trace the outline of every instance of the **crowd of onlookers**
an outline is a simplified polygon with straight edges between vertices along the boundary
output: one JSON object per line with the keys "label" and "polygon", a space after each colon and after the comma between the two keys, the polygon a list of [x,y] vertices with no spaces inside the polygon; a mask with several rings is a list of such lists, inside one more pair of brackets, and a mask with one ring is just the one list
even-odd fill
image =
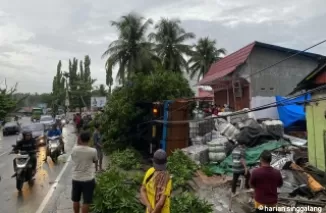
{"label": "crowd of onlookers", "polygon": [[93,119],[91,115],[92,114],[85,114],[83,115],[79,113],[77,113],[73,115],[73,121],[76,127],[78,133],[80,133],[81,130],[84,129],[86,130],[89,126],[89,124],[92,120]]}
{"label": "crowd of onlookers", "polygon": [[[89,125],[92,120],[91,114],[80,115],[82,114],[78,113],[73,115],[73,121],[75,125],[77,130],[78,140],[77,145],[73,148],[71,156],[74,163],[72,182],[72,194],[73,208],[75,213],[79,213],[81,208],[83,213],[89,212],[90,204],[92,203],[95,186],[95,176],[92,165],[95,164],[96,171],[103,171],[102,164],[103,157],[102,142],[102,138],[99,124],[94,123],[94,132],[89,131],[91,126]],[[80,203],[81,199],[83,196],[83,203],[81,207]],[[94,145],[90,146],[90,141],[93,140],[93,144]]]}
{"label": "crowd of onlookers", "polygon": [[[78,131],[78,145],[74,147],[71,156],[74,163],[72,187],[72,194],[73,208],[75,213],[79,213],[81,207],[84,213],[89,212],[89,207],[92,202],[95,186],[95,176],[92,165],[95,162],[96,171],[102,171],[102,162],[103,156],[101,128],[99,124],[94,124],[95,131],[90,133],[88,124],[93,118],[88,114],[82,116],[79,112],[72,117]],[[278,196],[277,188],[282,186],[283,182],[281,173],[270,165],[272,158],[271,152],[265,150],[260,157],[260,168],[255,169],[250,173],[245,161],[245,148],[243,144],[239,143],[232,153],[233,165],[232,197],[236,196],[237,183],[240,176],[245,176],[245,186],[247,189],[252,188],[254,192],[254,200],[255,208],[257,213],[270,212],[278,212],[274,209],[277,205]],[[170,212],[170,197],[172,189],[172,182],[171,175],[167,169],[167,155],[164,150],[160,149],[153,154],[153,167],[147,170],[141,185],[140,194],[140,200],[143,205],[146,206],[147,212],[154,213],[166,213]],[[217,115],[221,112],[226,112],[231,110],[226,104],[222,107],[215,104],[208,109],[209,113]],[[83,197],[83,205],[80,206],[81,197]],[[90,146],[90,140],[93,140],[93,147]]]}
{"label": "crowd of onlookers", "polygon": [[211,115],[217,115],[221,112],[232,112],[231,107],[226,104],[223,105],[223,106],[215,104],[212,104],[211,106],[204,109],[204,112]]}

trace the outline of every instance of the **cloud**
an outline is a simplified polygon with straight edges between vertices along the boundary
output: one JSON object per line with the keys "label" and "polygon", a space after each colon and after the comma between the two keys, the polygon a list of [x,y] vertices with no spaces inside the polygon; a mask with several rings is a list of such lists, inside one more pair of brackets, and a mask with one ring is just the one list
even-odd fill
{"label": "cloud", "polygon": [[[156,21],[162,17],[177,18],[182,19],[182,26],[187,30],[196,34],[197,38],[207,36],[217,40],[218,47],[224,47],[230,53],[255,40],[284,46],[297,49],[303,49],[326,38],[326,30],[323,23],[326,17],[324,10],[326,4],[326,0],[276,0],[272,1],[262,0],[186,0],[171,1],[149,0],[137,1],[127,0],[123,1],[103,0],[72,0],[66,1],[62,0],[50,1],[34,0],[26,1],[14,0],[10,1],[0,0],[0,82],[4,77],[12,84],[19,82],[18,91],[43,92],[50,92],[52,85],[52,79],[55,74],[58,61],[63,60],[63,70],[67,70],[68,60],[75,57],[81,60],[88,54],[92,60],[91,68],[93,77],[97,79],[97,84],[105,83],[104,61],[100,57],[111,41],[117,38],[116,30],[110,25],[110,21],[118,18],[132,11],[137,12],[147,18],[151,18]],[[326,54],[326,43],[313,49],[312,52]]]}

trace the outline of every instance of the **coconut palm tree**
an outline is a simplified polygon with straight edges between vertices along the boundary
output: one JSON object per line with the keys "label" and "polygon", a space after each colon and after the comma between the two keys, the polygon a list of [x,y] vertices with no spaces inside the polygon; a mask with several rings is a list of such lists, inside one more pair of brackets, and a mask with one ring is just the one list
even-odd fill
{"label": "coconut palm tree", "polygon": [[154,41],[156,46],[154,50],[157,54],[160,59],[163,66],[166,70],[170,70],[176,72],[180,72],[184,69],[187,69],[187,62],[183,56],[191,54],[191,46],[184,43],[188,40],[196,37],[193,33],[186,32],[180,25],[181,21],[176,19],[172,20],[162,18],[155,26],[156,32],[149,34],[150,41]]}
{"label": "coconut palm tree", "polygon": [[192,66],[189,67],[190,78],[192,79],[197,76],[197,80],[198,80],[206,74],[213,63],[221,59],[221,54],[226,54],[226,50],[223,48],[217,49],[216,46],[216,42],[215,40],[211,40],[207,37],[203,38],[200,38],[195,46],[195,50],[192,54],[190,60],[189,58],[188,64]]}
{"label": "coconut palm tree", "polygon": [[131,13],[126,16],[122,16],[119,21],[112,21],[111,25],[117,28],[119,35],[118,39],[114,41],[109,45],[107,50],[103,53],[102,58],[109,56],[108,57],[106,63],[106,69],[107,75],[106,82],[109,87],[113,85],[112,72],[113,68],[117,65],[119,66],[118,72],[116,77],[119,82],[120,83],[124,84],[127,77],[127,79],[132,75],[137,72],[141,72],[151,70],[147,68],[151,66],[151,60],[155,58],[155,56],[152,52],[152,44],[146,41],[146,37],[145,35],[148,28],[152,23],[151,19],[144,20],[144,18],[137,15],[138,14]]}

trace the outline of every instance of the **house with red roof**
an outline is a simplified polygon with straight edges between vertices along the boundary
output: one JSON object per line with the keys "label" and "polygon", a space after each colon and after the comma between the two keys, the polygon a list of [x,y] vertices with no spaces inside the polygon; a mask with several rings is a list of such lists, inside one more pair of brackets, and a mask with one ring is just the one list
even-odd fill
{"label": "house with red roof", "polygon": [[198,88],[198,93],[197,97],[200,99],[208,99],[213,101],[214,96],[214,92],[212,90],[208,90],[203,88]]}
{"label": "house with red roof", "polygon": [[275,101],[275,95],[286,96],[291,92],[301,80],[316,68],[321,60],[325,59],[325,56],[291,49],[255,41],[225,57],[212,65],[209,70],[203,78],[198,84],[204,86],[212,86],[214,93],[214,102],[219,105],[227,104],[236,110],[247,108],[252,108],[266,104],[266,99],[270,103]]}

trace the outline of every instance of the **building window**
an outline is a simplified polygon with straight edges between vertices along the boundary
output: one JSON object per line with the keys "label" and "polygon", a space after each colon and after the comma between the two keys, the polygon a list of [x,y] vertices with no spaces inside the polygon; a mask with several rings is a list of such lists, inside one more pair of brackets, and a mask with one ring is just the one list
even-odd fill
{"label": "building window", "polygon": [[265,89],[266,88],[262,88],[260,89],[264,91]]}
{"label": "building window", "polygon": [[272,91],[275,89],[272,87],[269,89]]}

